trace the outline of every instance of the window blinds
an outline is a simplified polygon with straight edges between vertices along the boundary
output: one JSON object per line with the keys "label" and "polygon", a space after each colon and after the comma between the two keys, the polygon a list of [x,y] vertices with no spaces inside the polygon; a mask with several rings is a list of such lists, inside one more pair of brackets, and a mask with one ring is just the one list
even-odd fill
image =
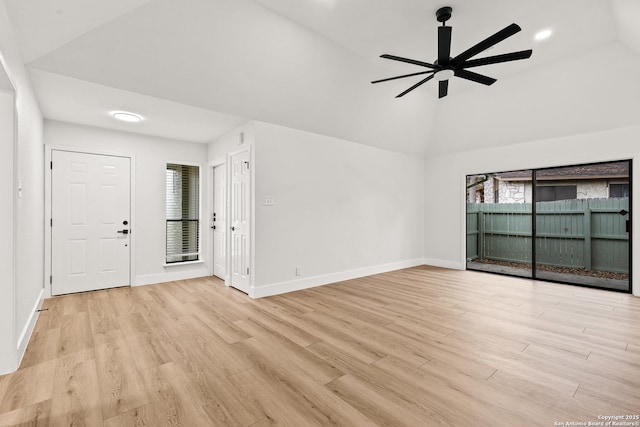
{"label": "window blinds", "polygon": [[166,263],[172,263],[199,260],[199,167],[195,166],[175,164],[167,164],[166,171]]}

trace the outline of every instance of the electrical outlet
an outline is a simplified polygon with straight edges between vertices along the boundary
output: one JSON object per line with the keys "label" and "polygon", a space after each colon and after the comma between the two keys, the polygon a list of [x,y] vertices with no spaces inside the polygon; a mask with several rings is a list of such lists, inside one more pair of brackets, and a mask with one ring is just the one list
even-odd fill
{"label": "electrical outlet", "polygon": [[297,266],[296,269],[296,276],[301,276],[302,274],[302,268],[301,266]]}

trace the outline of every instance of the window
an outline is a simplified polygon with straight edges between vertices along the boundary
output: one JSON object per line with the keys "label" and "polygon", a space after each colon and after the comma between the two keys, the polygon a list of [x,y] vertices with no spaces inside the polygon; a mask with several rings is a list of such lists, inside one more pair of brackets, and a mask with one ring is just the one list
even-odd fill
{"label": "window", "polygon": [[200,203],[199,199],[200,183],[199,166],[176,164],[167,164],[166,169],[166,264],[199,260],[199,236],[200,224],[199,219]]}
{"label": "window", "polygon": [[609,187],[609,197],[612,198],[628,198],[629,196],[629,184],[627,183],[623,183],[621,184],[610,184]]}
{"label": "window", "polygon": [[536,186],[536,199],[538,202],[549,201],[572,200],[577,198],[577,185],[558,185],[554,186]]}

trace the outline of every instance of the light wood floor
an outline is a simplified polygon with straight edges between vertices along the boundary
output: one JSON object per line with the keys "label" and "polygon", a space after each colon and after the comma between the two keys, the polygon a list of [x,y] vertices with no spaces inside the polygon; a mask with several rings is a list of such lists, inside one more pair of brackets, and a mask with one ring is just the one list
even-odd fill
{"label": "light wood floor", "polygon": [[468,272],[418,267],[255,301],[211,278],[79,294],[46,300],[19,372],[0,377],[0,425],[106,426],[149,425],[215,426],[220,425],[255,426],[279,425],[408,426],[553,426],[554,421],[597,421],[598,415],[640,414],[640,299],[623,294]]}

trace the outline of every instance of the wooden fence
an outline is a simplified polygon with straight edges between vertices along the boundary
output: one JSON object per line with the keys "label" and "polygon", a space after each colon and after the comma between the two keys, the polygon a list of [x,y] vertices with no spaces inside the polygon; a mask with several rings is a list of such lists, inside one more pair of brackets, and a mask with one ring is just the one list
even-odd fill
{"label": "wooden fence", "polygon": [[[626,222],[630,215],[620,215],[621,210],[629,211],[629,198],[618,199],[591,199],[545,202],[536,203],[536,260],[538,264],[628,273],[629,265],[629,235],[626,231]],[[509,204],[485,204],[467,203],[467,259],[485,259],[515,262],[531,262],[531,208],[531,203]]]}

